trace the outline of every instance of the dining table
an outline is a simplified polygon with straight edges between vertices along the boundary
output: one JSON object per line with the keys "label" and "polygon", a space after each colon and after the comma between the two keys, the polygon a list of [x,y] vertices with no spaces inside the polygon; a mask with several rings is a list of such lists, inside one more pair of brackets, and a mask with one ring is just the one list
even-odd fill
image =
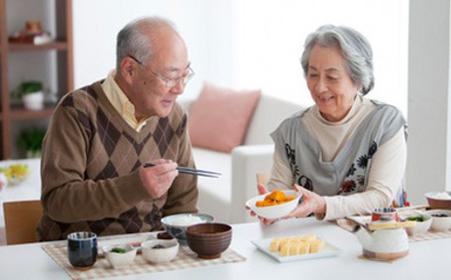
{"label": "dining table", "polygon": [[[449,269],[451,257],[451,238],[445,238],[413,242],[409,242],[409,254],[402,258],[388,262],[370,260],[362,257],[362,247],[354,234],[341,228],[332,222],[320,221],[314,218],[282,220],[271,225],[264,225],[257,222],[232,225],[232,240],[230,248],[243,257],[245,261],[204,266],[149,273],[144,273],[119,276],[113,279],[154,279],[165,280],[182,279],[186,280],[203,279],[269,279],[273,280],[284,279],[416,279],[451,279],[451,273]],[[43,250],[43,245],[53,242],[33,243],[18,245],[0,246],[0,279],[70,279],[69,275]],[[315,234],[336,248],[338,253],[333,256],[311,259],[305,259],[288,262],[279,262],[258,249],[252,242],[270,239],[275,237],[304,235],[305,234]],[[103,241],[101,236],[99,243]],[[55,241],[62,243],[66,241]]]}

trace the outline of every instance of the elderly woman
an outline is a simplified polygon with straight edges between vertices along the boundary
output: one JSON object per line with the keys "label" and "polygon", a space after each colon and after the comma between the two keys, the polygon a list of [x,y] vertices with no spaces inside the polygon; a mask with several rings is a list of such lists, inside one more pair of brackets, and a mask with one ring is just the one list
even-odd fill
{"label": "elderly woman", "polygon": [[[294,188],[303,193],[303,201],[288,217],[304,217],[314,213],[317,217],[329,220],[351,215],[371,212],[373,208],[390,206],[393,202],[397,205],[403,205],[403,179],[406,162],[406,143],[405,132],[406,122],[398,109],[392,106],[363,97],[374,87],[372,51],[367,39],[358,32],[350,28],[329,25],[325,25],[307,37],[301,61],[310,93],[315,105],[300,112],[283,121],[272,135],[275,144],[274,163],[270,180],[267,185],[268,189],[281,188]],[[258,185],[259,192],[264,193],[267,189],[262,185]]]}

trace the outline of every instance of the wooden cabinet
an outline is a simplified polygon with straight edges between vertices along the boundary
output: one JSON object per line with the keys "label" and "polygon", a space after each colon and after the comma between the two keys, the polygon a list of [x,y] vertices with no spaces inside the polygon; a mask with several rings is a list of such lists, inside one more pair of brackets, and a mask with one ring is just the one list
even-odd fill
{"label": "wooden cabinet", "polygon": [[[43,110],[34,111],[25,109],[21,104],[11,104],[11,92],[16,88],[18,79],[34,79],[26,74],[32,67],[37,71],[46,72],[46,77],[54,80],[54,85],[51,91],[58,98],[73,89],[73,60],[72,15],[72,0],[0,0],[0,111],[0,120],[1,124],[0,131],[0,159],[6,159],[16,156],[12,153],[16,140],[10,130],[24,122],[30,122],[48,119],[53,111],[54,103],[46,104]],[[8,39],[12,31],[8,29],[8,23],[20,20],[23,26],[27,18],[22,19],[18,16],[24,13],[34,20],[50,22],[52,26],[50,31],[55,40],[50,43],[37,45],[30,43],[10,43]],[[45,60],[51,55],[52,64]],[[15,62],[21,59],[25,61],[21,63]],[[43,80],[44,85],[51,82]],[[36,9],[32,5],[41,5]],[[44,31],[49,27],[43,26]]]}

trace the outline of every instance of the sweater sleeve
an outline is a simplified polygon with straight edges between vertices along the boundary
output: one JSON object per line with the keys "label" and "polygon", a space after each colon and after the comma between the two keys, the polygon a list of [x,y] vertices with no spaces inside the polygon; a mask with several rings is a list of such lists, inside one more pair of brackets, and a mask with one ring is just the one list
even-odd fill
{"label": "sweater sleeve", "polygon": [[71,223],[89,220],[97,220],[108,217],[114,217],[131,208],[141,200],[150,198],[141,182],[137,171],[125,176],[102,180],[84,180],[87,164],[87,156],[89,145],[89,138],[75,109],[63,106],[58,106],[53,115],[43,145],[43,153],[41,167],[42,193],[41,197],[44,207],[44,211],[54,220],[65,223]]}
{"label": "sweater sleeve", "polygon": [[271,172],[271,176],[269,181],[266,186],[268,190],[272,190],[276,188],[281,189],[291,189],[294,183],[294,180],[292,172],[284,156],[280,154],[281,150],[279,149],[275,149],[273,157],[273,164]]}
{"label": "sweater sleeve", "polygon": [[330,220],[355,214],[366,214],[370,212],[375,208],[380,207],[386,207],[390,205],[401,184],[402,179],[404,175],[407,155],[407,150],[404,132],[404,128],[401,128],[392,138],[379,147],[378,151],[374,154],[370,171],[369,170],[368,184],[365,192],[355,194],[347,196],[331,196],[325,197],[326,203],[326,213],[323,219]]}
{"label": "sweater sleeve", "polygon": [[[197,202],[198,196],[197,177],[192,175],[179,173],[169,190],[166,203],[163,209],[163,216],[179,213],[190,213],[197,212]],[[180,140],[180,145],[179,156],[177,162],[179,166],[195,167],[194,160],[193,160],[191,144],[185,123],[185,127]]]}

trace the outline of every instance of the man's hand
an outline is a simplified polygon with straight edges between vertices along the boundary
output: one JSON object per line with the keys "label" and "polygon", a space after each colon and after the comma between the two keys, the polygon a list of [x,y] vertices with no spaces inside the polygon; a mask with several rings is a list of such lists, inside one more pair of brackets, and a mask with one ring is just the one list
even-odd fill
{"label": "man's hand", "polygon": [[295,217],[298,218],[302,217],[306,217],[312,213],[317,214],[324,214],[326,209],[326,204],[325,199],[321,196],[304,188],[299,186],[300,185],[295,184],[294,187],[297,191],[303,193],[302,199],[302,203],[298,204],[300,205],[284,218],[291,218]]}
{"label": "man's hand", "polygon": [[165,194],[169,188],[172,184],[175,178],[178,174],[178,171],[176,170],[177,164],[170,160],[161,159],[151,162],[156,165],[148,168],[140,167],[139,171],[139,175],[142,182],[147,191],[152,198],[158,198]]}

